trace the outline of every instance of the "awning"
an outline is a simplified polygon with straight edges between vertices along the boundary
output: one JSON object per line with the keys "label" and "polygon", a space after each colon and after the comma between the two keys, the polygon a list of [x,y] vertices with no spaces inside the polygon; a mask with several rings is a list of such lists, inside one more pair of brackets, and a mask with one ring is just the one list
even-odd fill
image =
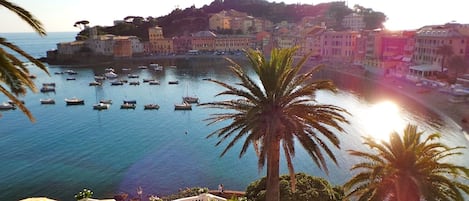
{"label": "awning", "polygon": [[411,61],[411,57],[403,57],[402,60],[404,62],[410,62]]}
{"label": "awning", "polygon": [[430,65],[420,65],[416,66],[412,66],[408,68],[411,70],[426,72],[436,72],[434,71],[438,72],[441,71],[441,67],[440,66]]}

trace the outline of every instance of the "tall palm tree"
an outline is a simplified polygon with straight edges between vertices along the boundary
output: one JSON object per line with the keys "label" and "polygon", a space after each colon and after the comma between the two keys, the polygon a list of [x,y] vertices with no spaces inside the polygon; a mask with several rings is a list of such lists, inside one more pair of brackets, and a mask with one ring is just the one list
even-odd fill
{"label": "tall palm tree", "polygon": [[335,131],[344,132],[341,123],[349,123],[343,115],[349,113],[344,109],[333,105],[317,103],[315,99],[315,91],[324,90],[333,92],[337,90],[331,81],[325,80],[312,80],[312,76],[320,67],[315,68],[304,74],[298,74],[307,60],[308,54],[294,65],[293,56],[298,47],[283,49],[273,49],[269,61],[260,51],[250,50],[246,51],[246,55],[261,83],[257,85],[256,78],[250,77],[236,62],[227,59],[234,65],[230,68],[241,82],[234,85],[215,80],[210,80],[226,89],[216,96],[225,95],[235,97],[235,99],[201,104],[206,107],[211,108],[225,109],[227,112],[215,113],[208,119],[210,125],[217,122],[230,120],[231,122],[226,126],[216,130],[206,137],[218,136],[217,146],[231,138],[221,154],[221,157],[240,140],[245,140],[238,157],[242,157],[246,152],[249,146],[252,144],[258,155],[258,163],[259,169],[263,169],[267,161],[267,173],[266,200],[273,201],[279,201],[279,174],[280,146],[282,145],[284,154],[292,181],[293,191],[295,187],[294,169],[292,163],[292,158],[295,154],[295,140],[302,145],[319,168],[327,172],[325,154],[337,164],[337,160],[329,146],[340,148],[340,141]]}
{"label": "tall palm tree", "polygon": [[[37,88],[29,75],[29,71],[22,61],[10,53],[5,50],[8,49],[17,53],[33,63],[48,74],[48,72],[44,64],[31,56],[27,53],[17,46],[9,42],[4,38],[0,36],[0,84],[0,92],[6,96],[26,114],[31,121],[35,121],[31,113],[17,97],[21,95],[25,95],[28,89],[34,92],[37,92]],[[28,23],[40,36],[45,36],[46,33],[41,23],[30,13],[26,10],[6,0],[0,0],[0,5],[15,13],[17,15],[24,21]]]}
{"label": "tall palm tree", "polygon": [[446,66],[447,62],[446,60],[454,54],[453,49],[451,45],[441,45],[443,46],[439,46],[436,51],[436,54],[442,56],[441,67],[441,72],[445,71],[444,70],[444,66]]}
{"label": "tall palm tree", "polygon": [[440,142],[434,140],[440,139],[440,134],[436,133],[424,137],[422,132],[417,132],[417,126],[413,125],[409,125],[405,128],[402,138],[398,133],[394,132],[390,135],[389,142],[377,142],[371,138],[365,138],[364,144],[371,148],[374,152],[365,152],[353,150],[349,151],[351,155],[361,157],[363,161],[353,166],[350,170],[362,170],[343,185],[347,192],[349,198],[357,196],[359,201],[377,200],[404,201],[418,201],[424,199],[428,201],[464,200],[463,193],[469,194],[469,187],[466,180],[469,179],[469,169],[465,167],[453,164],[448,157],[463,154],[457,150],[465,147],[455,147],[451,148]]}

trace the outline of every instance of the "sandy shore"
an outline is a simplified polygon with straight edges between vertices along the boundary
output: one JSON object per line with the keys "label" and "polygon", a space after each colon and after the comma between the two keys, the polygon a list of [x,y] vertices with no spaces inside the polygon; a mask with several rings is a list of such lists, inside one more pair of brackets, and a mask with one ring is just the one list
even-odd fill
{"label": "sandy shore", "polygon": [[[386,77],[377,75],[379,76],[369,76],[378,84],[380,84],[392,89],[413,99],[417,102],[432,110],[440,116],[449,118],[454,121],[455,125],[464,132],[469,133],[469,111],[469,102],[461,103],[453,103],[449,101],[450,95],[439,91],[439,88],[434,88],[422,86],[420,87],[416,86],[415,83],[402,79],[390,76]],[[369,77],[365,77],[364,69],[358,67],[346,66],[340,67],[329,65],[331,66],[326,66],[326,69],[348,74],[365,79],[370,79]]]}

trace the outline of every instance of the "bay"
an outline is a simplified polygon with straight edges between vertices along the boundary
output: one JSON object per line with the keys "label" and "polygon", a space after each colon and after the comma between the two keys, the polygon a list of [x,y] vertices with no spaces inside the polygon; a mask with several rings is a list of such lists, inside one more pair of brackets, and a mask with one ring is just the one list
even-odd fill
{"label": "bay", "polygon": [[[197,95],[203,103],[228,97],[215,97],[221,88],[203,79],[209,78],[231,83],[237,82],[229,72],[227,62],[220,58],[179,59],[157,59],[153,61],[167,67],[161,72],[138,69],[136,64],[126,64],[111,66],[105,64],[76,68],[61,65],[49,66],[50,76],[31,67],[32,74],[38,75],[34,82],[39,86],[46,82],[56,82],[56,93],[30,93],[23,99],[37,120],[32,124],[20,110],[2,111],[0,122],[0,200],[16,200],[32,196],[45,196],[61,200],[72,200],[74,195],[84,188],[92,189],[96,198],[111,198],[115,193],[125,192],[135,197],[137,187],[142,186],[145,195],[154,194],[160,196],[170,194],[187,187],[200,186],[215,189],[222,182],[226,189],[244,190],[249,183],[265,175],[257,166],[257,159],[252,149],[239,159],[240,143],[223,157],[218,157],[226,144],[216,147],[217,138],[205,138],[210,132],[223,125],[207,126],[204,120],[215,111],[194,106],[192,111],[174,111],[174,103],[180,103],[183,95]],[[339,166],[329,163],[329,175],[318,169],[306,153],[299,147],[294,160],[295,170],[326,178],[335,184],[341,184],[352,176],[348,168],[358,161],[346,154],[347,149],[363,149],[360,136],[368,134],[370,108],[384,100],[390,100],[398,106],[399,121],[415,123],[428,133],[438,131],[444,134],[443,141],[453,146],[459,145],[467,146],[468,142],[450,119],[440,116],[410,99],[383,88],[368,87],[374,83],[349,76],[323,71],[318,78],[332,78],[341,90],[336,94],[320,92],[316,96],[319,102],[334,104],[345,108],[351,112],[351,125],[344,125],[348,134],[339,134],[342,142],[342,149],[337,151]],[[56,42],[73,41],[74,33],[51,33],[44,39],[29,33],[17,34],[0,34],[36,57],[44,56],[46,51],[55,47]],[[106,80],[102,87],[87,86],[95,74],[102,74],[107,67],[114,67],[122,79],[139,80],[140,86],[111,86],[110,80]],[[98,111],[91,108],[100,99],[113,99],[113,105],[107,110]],[[118,107],[126,99],[137,99],[137,108],[133,110],[123,110]],[[84,98],[84,106],[66,106],[64,99],[72,97]],[[56,75],[55,72],[63,72],[71,69],[77,71],[76,80],[66,80],[73,75]],[[40,98],[55,98],[56,105],[40,105]],[[160,110],[143,110],[143,104],[156,103],[160,105]],[[161,85],[149,85],[141,80],[145,78],[153,78],[160,81]],[[462,157],[453,160],[468,167],[469,162]],[[128,73],[140,75],[138,79],[127,78]],[[173,80],[179,80],[179,85],[167,84]],[[286,174],[287,168],[283,164],[281,171]],[[0,102],[7,100],[0,94]],[[132,68],[130,72],[121,69]]]}

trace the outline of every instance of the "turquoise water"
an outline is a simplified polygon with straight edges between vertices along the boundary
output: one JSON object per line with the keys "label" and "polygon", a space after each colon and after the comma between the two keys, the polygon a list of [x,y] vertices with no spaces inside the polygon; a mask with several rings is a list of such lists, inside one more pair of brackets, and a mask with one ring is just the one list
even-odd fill
{"label": "turquoise water", "polygon": [[[194,106],[192,111],[174,111],[174,103],[181,103],[181,97],[186,94],[198,96],[203,103],[221,98],[213,96],[222,89],[202,79],[210,78],[232,83],[236,81],[228,72],[228,63],[222,59],[175,59],[154,61],[167,65],[176,65],[177,68],[166,68],[161,72],[137,69],[137,65],[115,67],[118,74],[127,79],[127,72],[120,71],[122,67],[132,67],[131,73],[140,75],[138,86],[111,86],[107,79],[102,87],[87,86],[95,74],[102,74],[108,66],[98,65],[87,68],[73,68],[77,73],[75,81],[66,81],[67,75],[57,75],[53,73],[68,70],[69,66],[49,66],[50,77],[36,70],[32,70],[38,77],[35,81],[38,86],[45,82],[57,83],[56,93],[31,93],[23,98],[38,122],[32,123],[18,110],[1,112],[0,127],[0,200],[16,200],[31,196],[46,196],[61,200],[73,200],[73,195],[84,188],[92,189],[96,198],[109,198],[122,191],[135,196],[137,187],[141,186],[145,194],[167,195],[185,187],[204,186],[214,189],[222,182],[226,189],[243,190],[252,181],[265,175],[263,171],[258,171],[256,156],[251,148],[243,158],[238,157],[241,144],[237,145],[223,157],[218,157],[224,147],[215,147],[216,138],[206,139],[207,134],[223,124],[208,127],[203,120],[213,111]],[[344,76],[323,72],[321,76],[334,78],[342,90],[339,94],[317,93],[318,101],[342,106],[352,113],[352,126],[344,125],[348,134],[341,134],[342,150],[337,150],[339,167],[330,164],[329,176],[318,169],[302,149],[298,149],[294,162],[296,170],[325,177],[335,184],[341,184],[350,177],[349,167],[357,161],[346,154],[347,149],[362,149],[360,137],[366,131],[368,110],[375,102],[383,99],[392,99],[399,107],[400,120],[417,124],[429,132],[438,130],[445,133],[444,141],[452,145],[468,146],[468,142],[450,120],[438,116],[407,98],[401,97],[386,89],[369,87],[372,83]],[[30,34],[0,34],[16,43],[35,57],[44,56],[46,50],[54,48],[56,43],[73,40],[74,33],[52,33],[46,38],[35,37]],[[91,106],[100,99],[112,99],[114,104],[108,110],[96,111]],[[125,99],[137,99],[137,108],[133,110],[120,110],[119,105]],[[85,98],[85,106],[66,106],[63,100],[72,97]],[[56,99],[56,105],[41,105],[39,99],[49,97]],[[156,103],[160,105],[160,110],[143,110],[143,104]],[[145,78],[159,79],[162,85],[150,85],[141,81]],[[169,80],[179,80],[179,85],[168,85]],[[458,162],[467,166],[469,162],[457,157]],[[6,101],[6,97],[0,96],[0,102]],[[286,174],[287,170],[283,165],[282,172]]]}

